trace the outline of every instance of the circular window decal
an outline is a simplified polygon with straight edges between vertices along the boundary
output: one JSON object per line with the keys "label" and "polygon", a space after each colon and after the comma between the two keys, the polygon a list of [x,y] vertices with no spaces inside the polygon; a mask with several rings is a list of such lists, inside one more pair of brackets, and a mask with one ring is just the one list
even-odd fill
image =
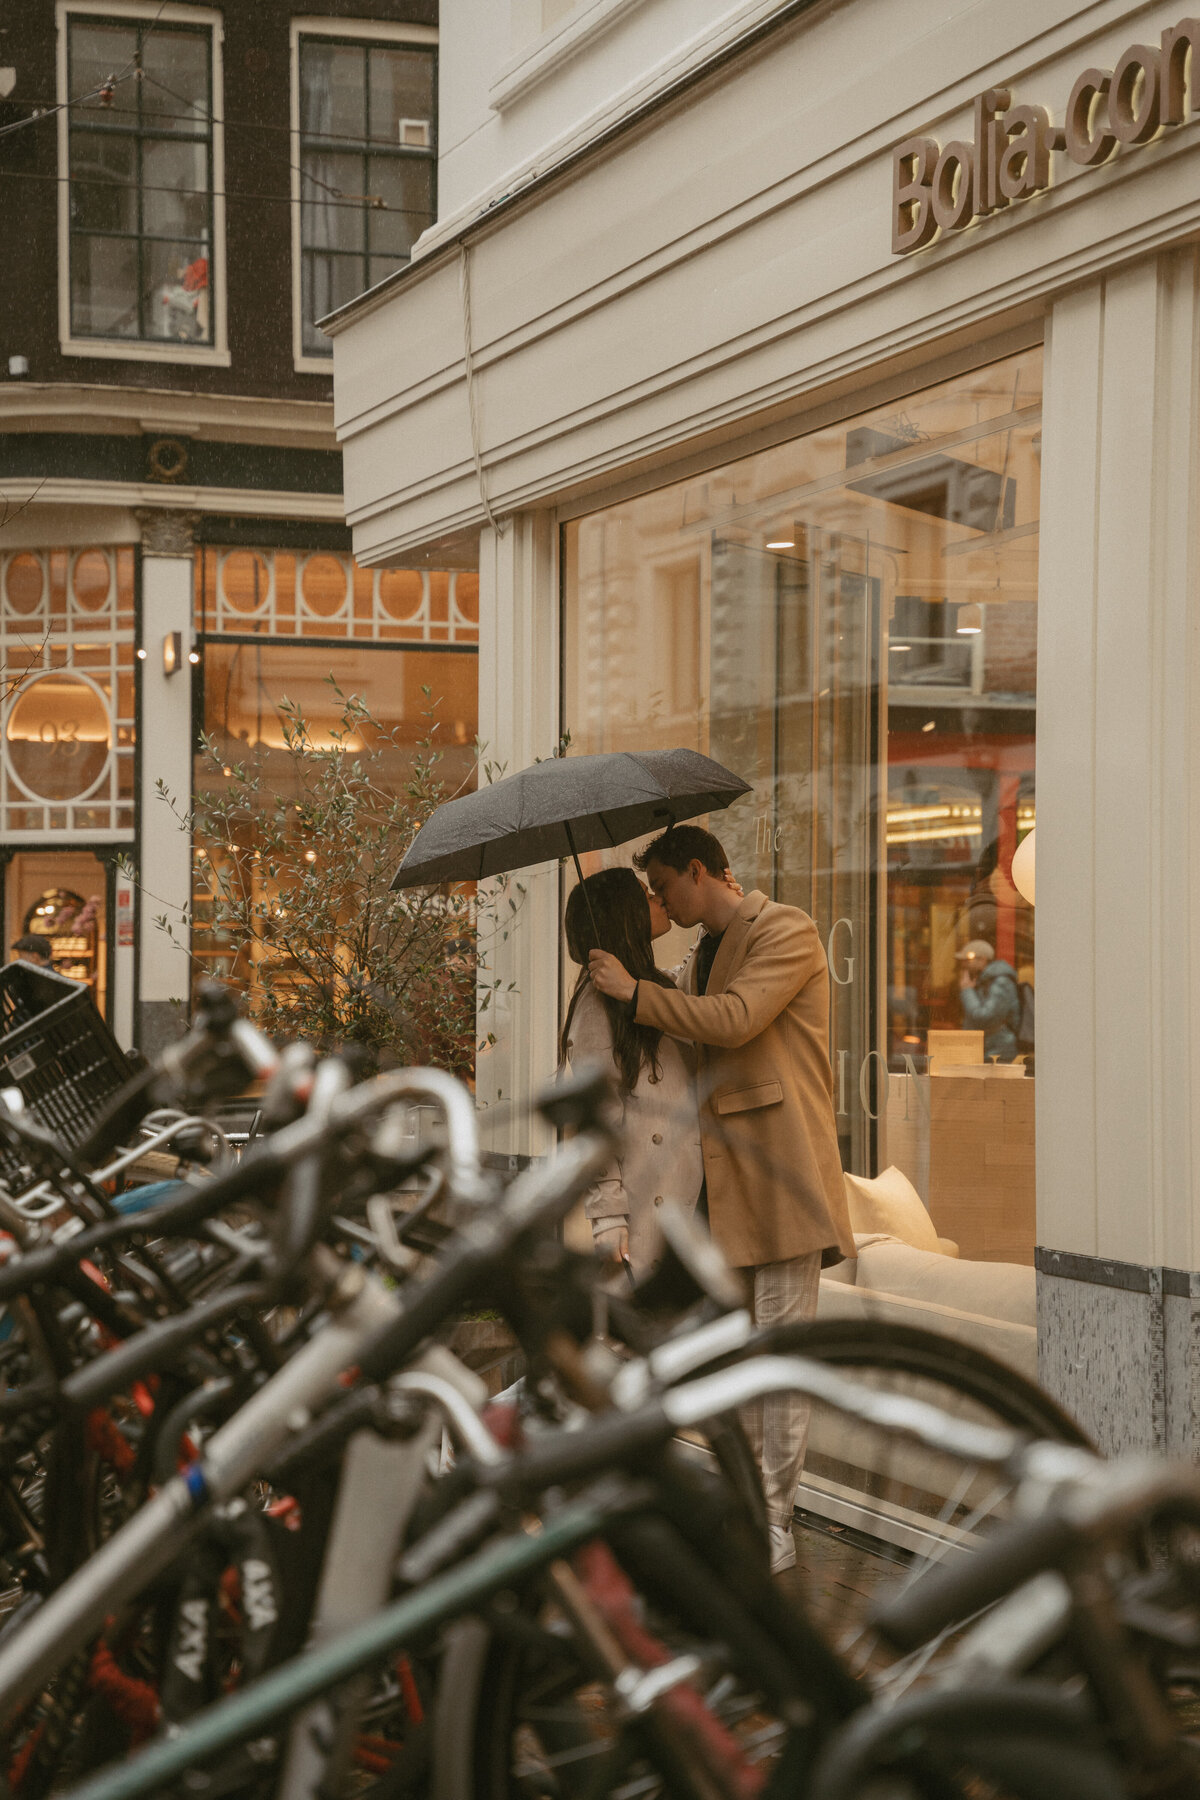
{"label": "circular window decal", "polygon": [[265,558],[254,551],[235,551],[224,557],[221,566],[221,583],[224,600],[231,610],[246,617],[262,612],[266,608],[269,598],[269,572]]}
{"label": "circular window decal", "polygon": [[99,611],[108,601],[111,585],[111,571],[108,558],[102,550],[90,549],[80,553],[75,560],[73,575],[73,586],[74,596],[79,605],[89,612]]}
{"label": "circular window decal", "polygon": [[308,558],[304,564],[301,580],[301,590],[305,610],[311,615],[326,619],[334,617],[344,610],[350,593],[349,570],[338,558],[327,554],[318,554]]}
{"label": "circular window decal", "polygon": [[399,623],[414,621],[421,612],[424,595],[424,585],[420,573],[410,570],[384,569],[379,574],[379,599],[384,609],[391,618]]}
{"label": "circular window decal", "polygon": [[479,622],[479,578],[477,574],[462,572],[456,576],[453,591],[455,608],[460,618],[470,625],[477,626]]}
{"label": "circular window decal", "polygon": [[54,670],[26,684],[9,711],[5,731],[5,749],[11,773],[30,796],[52,803],[83,799],[98,785],[107,770],[112,740],[112,724],[105,698],[95,686],[77,676]]}
{"label": "circular window decal", "polygon": [[5,577],[5,593],[9,606],[19,614],[27,616],[35,612],[41,604],[45,587],[44,571],[40,559],[29,553],[21,553],[13,557],[8,565]]}

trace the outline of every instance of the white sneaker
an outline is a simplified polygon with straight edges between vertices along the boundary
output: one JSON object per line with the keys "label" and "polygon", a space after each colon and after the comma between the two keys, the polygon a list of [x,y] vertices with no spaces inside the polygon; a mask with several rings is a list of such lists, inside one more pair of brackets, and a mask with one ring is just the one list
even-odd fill
{"label": "white sneaker", "polygon": [[796,1547],[792,1531],[785,1526],[770,1523],[769,1528],[770,1554],[770,1571],[773,1576],[796,1567]]}

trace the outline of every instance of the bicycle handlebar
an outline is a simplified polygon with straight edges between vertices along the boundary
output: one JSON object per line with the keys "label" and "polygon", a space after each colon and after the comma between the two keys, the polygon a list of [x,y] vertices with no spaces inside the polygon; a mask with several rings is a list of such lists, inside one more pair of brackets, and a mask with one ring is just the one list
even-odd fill
{"label": "bicycle handlebar", "polygon": [[[292,1164],[365,1122],[372,1114],[419,1094],[441,1097],[443,1078],[440,1071],[389,1072],[336,1098],[322,1119],[303,1118],[251,1146],[234,1169],[147,1213],[103,1221],[60,1243],[39,1246],[13,1258],[0,1271],[0,1301],[14,1297],[34,1284],[54,1282],[67,1269],[95,1251],[144,1236],[163,1237],[187,1231],[222,1210],[276,1184]],[[477,1151],[462,1136],[464,1122],[460,1108],[455,1114],[453,1137],[456,1166],[465,1168],[467,1185],[478,1193],[481,1180]],[[429,1145],[396,1160],[397,1179],[419,1168],[436,1150]]]}
{"label": "bicycle handlebar", "polygon": [[1176,1507],[1200,1518],[1200,1472],[1190,1465],[1163,1465],[1140,1459],[1112,1464],[1060,1446],[1032,1445],[1021,1460],[1038,1504],[1045,1500],[1044,1482],[1055,1482],[1046,1510],[1033,1519],[1021,1519],[1002,1527],[969,1557],[935,1566],[910,1587],[877,1607],[871,1620],[879,1634],[897,1649],[908,1653],[996,1601],[1036,1575],[1069,1564],[1075,1553],[1100,1538]]}

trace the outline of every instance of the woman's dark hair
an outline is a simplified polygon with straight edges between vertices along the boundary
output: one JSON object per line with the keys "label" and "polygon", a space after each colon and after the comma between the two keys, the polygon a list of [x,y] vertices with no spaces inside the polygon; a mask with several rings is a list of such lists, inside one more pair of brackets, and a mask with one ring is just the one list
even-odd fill
{"label": "woman's dark hair", "polygon": [[[591,949],[598,948],[616,956],[633,979],[671,987],[670,978],[657,968],[653,958],[648,894],[632,870],[624,867],[604,870],[585,878],[569,895],[565,912],[565,930],[568,952],[582,968],[569,1005],[560,1040],[560,1060],[565,1061],[573,1018],[582,993],[589,987],[588,958]],[[658,1054],[661,1031],[632,1022],[626,1004],[600,995],[609,1019],[621,1094],[626,1097],[632,1092],[644,1067],[649,1066],[654,1082],[661,1077]]]}

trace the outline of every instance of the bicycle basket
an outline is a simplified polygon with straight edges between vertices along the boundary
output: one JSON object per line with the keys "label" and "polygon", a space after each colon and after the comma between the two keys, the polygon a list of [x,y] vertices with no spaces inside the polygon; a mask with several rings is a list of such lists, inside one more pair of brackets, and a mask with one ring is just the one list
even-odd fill
{"label": "bicycle basket", "polygon": [[[70,1148],[78,1146],[101,1109],[130,1078],[133,1069],[83,986],[56,974],[19,961],[0,967],[0,1088],[17,1087],[33,1117]],[[11,1182],[24,1165],[17,1151],[0,1147],[0,1178]]]}

